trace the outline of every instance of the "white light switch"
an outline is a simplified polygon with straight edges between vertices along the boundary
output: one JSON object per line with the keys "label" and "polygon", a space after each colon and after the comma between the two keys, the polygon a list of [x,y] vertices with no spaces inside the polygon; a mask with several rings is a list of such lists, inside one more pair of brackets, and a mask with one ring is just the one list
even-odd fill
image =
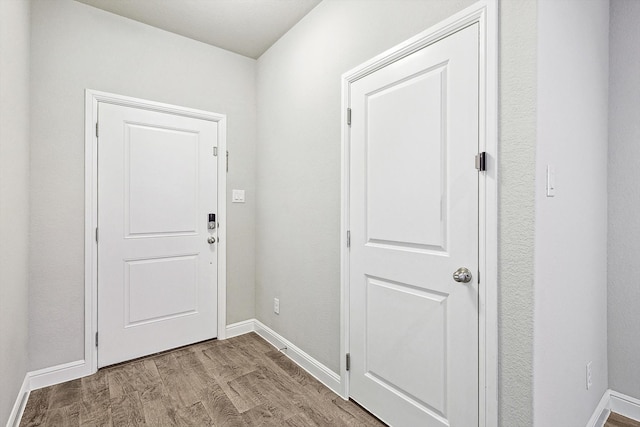
{"label": "white light switch", "polygon": [[245,201],[245,190],[239,190],[233,189],[232,192],[232,202],[235,203],[244,203]]}
{"label": "white light switch", "polygon": [[547,165],[547,169],[546,192],[546,196],[549,197],[554,197],[555,195],[556,190],[555,175],[555,170],[553,166],[549,165]]}

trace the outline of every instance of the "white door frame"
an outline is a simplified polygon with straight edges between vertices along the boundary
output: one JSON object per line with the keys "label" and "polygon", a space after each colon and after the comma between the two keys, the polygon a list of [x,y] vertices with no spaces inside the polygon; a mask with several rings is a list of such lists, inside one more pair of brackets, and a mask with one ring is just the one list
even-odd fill
{"label": "white door frame", "polygon": [[349,226],[349,202],[350,128],[347,123],[347,110],[350,104],[350,84],[363,77],[451,34],[477,22],[480,30],[479,63],[480,76],[479,83],[480,96],[479,117],[480,151],[487,152],[487,171],[479,173],[479,275],[481,279],[479,290],[479,427],[498,426],[498,279],[497,275],[498,207],[498,45],[498,0],[482,0],[410,39],[342,75],[342,157],[341,174],[342,190],[341,213],[341,309],[340,369],[342,398],[348,399],[349,395],[349,377],[346,367],[346,355],[349,351],[349,276],[350,254],[346,244]]}
{"label": "white door frame", "polygon": [[218,216],[220,225],[217,231],[219,239],[218,247],[217,292],[218,297],[217,318],[217,339],[224,339],[226,331],[226,236],[227,225],[226,204],[227,197],[226,182],[226,115],[140,99],[87,89],[85,93],[85,287],[85,362],[88,375],[97,372],[97,350],[95,344],[95,334],[97,330],[97,288],[98,284],[97,267],[97,248],[96,233],[98,209],[97,172],[98,164],[96,126],[98,118],[98,103],[106,103],[183,116],[215,122],[218,124],[218,190]]}

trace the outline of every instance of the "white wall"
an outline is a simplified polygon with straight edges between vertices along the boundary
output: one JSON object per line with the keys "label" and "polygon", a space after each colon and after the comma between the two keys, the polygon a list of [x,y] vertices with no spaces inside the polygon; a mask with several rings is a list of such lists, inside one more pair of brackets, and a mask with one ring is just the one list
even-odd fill
{"label": "white wall", "polygon": [[254,317],[255,131],[255,60],[238,55],[93,8],[71,0],[34,0],[32,7],[31,139],[32,143],[31,169],[30,322],[30,370],[83,359],[84,212],[84,89],[88,88],[228,114],[228,146],[230,153],[228,187],[247,190],[247,204],[233,204],[228,201],[228,323]]}
{"label": "white wall", "polygon": [[610,30],[609,157],[609,188],[608,293],[608,308],[609,380],[611,389],[640,399],[640,264],[640,158],[640,50],[637,45],[640,38],[640,2],[636,0],[611,0]]}
{"label": "white wall", "polygon": [[[585,426],[607,387],[607,184],[608,62],[609,0],[543,0],[538,2],[538,137],[536,167],[535,298],[534,379],[534,420],[536,426]],[[546,164],[556,168],[556,197],[546,197]],[[586,365],[592,361],[592,388],[586,390]]]}
{"label": "white wall", "polygon": [[[462,9],[473,1],[324,0],[258,60],[258,109],[256,273],[256,317],[334,371],[339,368],[340,252],[339,222],[340,216],[340,78],[342,73]],[[536,73],[536,1],[504,1],[501,7],[501,77],[500,250],[500,408],[501,424],[508,427],[532,425],[533,251]],[[272,310],[274,297],[280,298],[280,315],[275,315]]]}
{"label": "white wall", "polygon": [[5,425],[27,372],[28,354],[28,263],[29,207],[28,203],[29,167],[29,27],[30,2],[21,0],[1,0],[0,5],[0,425]]}

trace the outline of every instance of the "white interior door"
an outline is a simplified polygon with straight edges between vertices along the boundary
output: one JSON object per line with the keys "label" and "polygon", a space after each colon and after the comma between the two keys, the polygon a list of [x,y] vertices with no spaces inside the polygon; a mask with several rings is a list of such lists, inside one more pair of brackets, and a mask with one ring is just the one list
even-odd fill
{"label": "white interior door", "polygon": [[217,144],[217,122],[104,103],[100,103],[98,109],[99,120],[98,159],[98,328],[99,335],[98,363],[100,367],[180,346],[216,337],[217,329],[217,255],[216,229],[209,229],[209,214],[217,214],[217,159],[213,151]]}
{"label": "white interior door", "polygon": [[[479,111],[478,24],[474,24],[358,80],[349,87],[352,118],[350,145],[350,307],[350,397],[392,426],[443,426],[466,427],[478,425],[478,174],[474,164],[479,142]],[[454,281],[452,274],[460,267],[466,267],[473,276],[468,283]]]}

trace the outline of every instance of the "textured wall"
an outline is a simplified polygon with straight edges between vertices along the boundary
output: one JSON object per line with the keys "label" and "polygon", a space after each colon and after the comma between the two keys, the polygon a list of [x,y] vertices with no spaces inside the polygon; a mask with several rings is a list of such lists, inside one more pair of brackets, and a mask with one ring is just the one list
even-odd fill
{"label": "textured wall", "polygon": [[[256,314],[259,319],[334,371],[339,371],[340,303],[340,238],[341,74],[460,10],[473,1],[369,1],[359,0],[341,1],[329,0],[321,3],[258,60],[258,140],[256,267]],[[280,315],[273,314],[273,297],[280,298]]]}
{"label": "textured wall", "polygon": [[84,301],[84,91],[87,88],[228,114],[228,146],[230,153],[228,188],[247,189],[247,204],[235,204],[228,202],[228,323],[254,317],[254,269],[255,71],[256,61],[117,16],[71,0],[34,0],[32,8],[32,72],[31,79],[32,147],[31,168],[30,322],[30,370],[83,359]]}
{"label": "textured wall", "polygon": [[0,425],[5,425],[26,374],[28,358],[28,265],[29,208],[28,204],[29,168],[29,27],[30,2],[21,0],[1,0],[0,5]]}
{"label": "textured wall", "polygon": [[640,39],[640,2],[636,0],[611,0],[610,31],[609,155],[608,182],[609,195],[608,204],[609,226],[608,259],[608,335],[609,388],[640,399],[640,327],[640,262],[640,216],[637,212],[640,208],[640,126],[640,51],[637,44]]}
{"label": "textured wall", "polygon": [[535,152],[536,140],[536,33],[537,29],[536,18],[537,2],[533,0],[501,1],[500,21],[500,110],[499,173],[499,314],[500,378],[499,389],[500,411],[500,425],[507,427],[532,426],[533,276]]}
{"label": "textured wall", "polygon": [[[534,420],[536,426],[585,426],[607,387],[607,170],[603,162],[607,155],[608,117],[609,0],[557,0],[538,2],[538,111],[536,175],[536,197],[534,359]],[[556,173],[556,197],[546,198],[546,165],[553,165]],[[587,362],[592,365],[592,387],[587,391],[585,380]]]}

